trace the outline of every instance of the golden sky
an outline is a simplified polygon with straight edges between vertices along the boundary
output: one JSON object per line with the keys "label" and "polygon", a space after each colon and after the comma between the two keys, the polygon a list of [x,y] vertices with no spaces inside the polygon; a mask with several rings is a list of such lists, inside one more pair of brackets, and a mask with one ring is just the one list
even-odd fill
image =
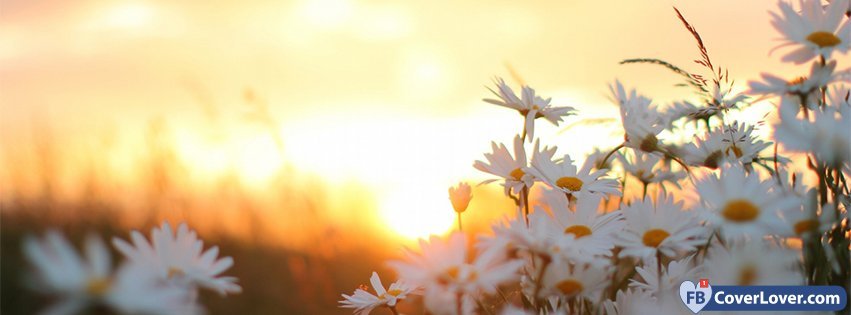
{"label": "golden sky", "polygon": [[[560,0],[556,1],[369,1],[345,0],[284,1],[41,1],[7,0],[0,3],[0,112],[1,161],[10,166],[28,162],[17,154],[28,149],[39,126],[47,125],[62,145],[96,151],[109,147],[109,169],[132,178],[133,161],[124,157],[136,155],[152,120],[165,121],[175,140],[178,157],[193,166],[188,172],[200,180],[234,168],[242,179],[259,188],[286,162],[336,185],[355,181],[378,193],[380,211],[389,224],[415,223],[397,230],[416,230],[420,221],[449,214],[413,236],[452,225],[445,188],[459,180],[484,178],[470,166],[488,149],[490,140],[509,142],[522,123],[517,114],[481,102],[494,75],[508,77],[507,63],[544,96],[553,96],[553,104],[577,107],[582,118],[611,117],[617,110],[607,102],[607,84],[617,78],[662,101],[688,96],[686,89],[672,89],[678,78],[659,68],[641,65],[617,65],[623,58],[658,57],[694,71],[697,52],[692,38],[675,17],[672,6],[678,7],[703,36],[714,62],[728,68],[740,86],[766,70],[791,76],[801,72],[768,55],[778,35],[770,26],[768,10],[775,10],[775,1],[625,1]],[[547,125],[538,132],[567,153],[581,154],[593,145],[610,146],[619,142],[618,130],[611,126],[570,130],[561,134]],[[61,158],[71,171],[88,158],[71,150]],[[9,185],[13,171],[0,171],[2,184]]]}

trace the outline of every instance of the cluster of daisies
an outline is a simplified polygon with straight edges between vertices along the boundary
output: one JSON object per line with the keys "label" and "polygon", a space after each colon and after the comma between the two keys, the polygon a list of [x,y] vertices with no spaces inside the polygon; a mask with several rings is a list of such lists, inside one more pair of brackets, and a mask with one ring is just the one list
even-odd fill
{"label": "cluster of daisies", "polygon": [[[451,202],[458,215],[458,233],[419,241],[419,250],[405,250],[405,258],[388,262],[400,279],[386,289],[375,272],[370,279],[372,288],[363,286],[339,302],[359,315],[367,314],[379,307],[399,315],[398,304],[417,296],[428,314],[691,314],[678,297],[680,282],[705,278],[718,285],[836,285],[851,288],[851,257],[849,253],[849,204],[851,193],[846,179],[851,175],[851,108],[848,85],[851,80],[848,70],[838,70],[835,57],[851,49],[850,0],[834,0],[825,6],[818,0],[801,0],[797,8],[782,2],[771,23],[783,35],[783,61],[799,64],[812,63],[810,73],[791,81],[766,73],[761,81],[751,82],[749,91],[737,93],[722,70],[713,65],[696,31],[680,14],[680,18],[697,39],[703,56],[697,63],[711,70],[711,77],[692,74],[666,63],[684,77],[699,97],[671,104],[659,104],[616,81],[611,87],[612,100],[619,108],[625,141],[615,148],[595,152],[580,163],[533,136],[539,117],[556,125],[577,112],[574,108],[556,106],[527,85],[518,94],[501,79],[495,80],[494,98],[484,101],[519,112],[524,120],[523,129],[509,145],[493,143],[491,151],[473,167],[496,177],[483,183],[501,183],[505,196],[515,201],[517,213],[492,226],[493,233],[473,236],[462,232],[461,216],[472,199],[470,186],[462,184],[449,190]],[[772,103],[770,142],[756,131],[765,124],[736,121],[731,117],[758,100]]]}
{"label": "cluster of daisies", "polygon": [[204,314],[205,310],[198,302],[199,289],[208,289],[224,295],[242,292],[234,277],[220,276],[234,264],[230,257],[219,258],[219,249],[215,246],[205,250],[203,242],[186,224],[181,224],[175,232],[167,222],[151,230],[150,241],[139,231],[131,231],[130,242],[115,237],[112,242],[116,250],[127,259],[117,266],[113,266],[110,250],[99,237],[90,234],[85,240],[82,252],[78,252],[63,235],[56,231],[49,231],[41,238],[30,237],[24,241],[24,254],[34,268],[32,288],[56,300],[43,310],[41,314],[57,315],[74,314],[138,314],[163,315]]}

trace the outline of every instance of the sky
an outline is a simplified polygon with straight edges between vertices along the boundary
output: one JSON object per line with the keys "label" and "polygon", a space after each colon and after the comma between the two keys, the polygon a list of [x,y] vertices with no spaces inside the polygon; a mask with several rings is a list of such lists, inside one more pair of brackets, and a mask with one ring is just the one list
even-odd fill
{"label": "sky", "polygon": [[[617,78],[662,103],[689,96],[686,89],[672,87],[679,79],[663,69],[645,65],[618,65],[624,58],[657,57],[697,72],[695,41],[676,18],[672,7],[677,6],[702,35],[714,62],[728,69],[740,88],[766,70],[793,78],[806,70],[779,63],[779,54],[769,55],[779,35],[770,27],[768,12],[776,7],[775,1],[499,1],[369,1],[347,0],[284,1],[41,1],[5,0],[0,8],[0,161],[27,169],[34,159],[21,152],[32,152],[37,135],[47,132],[66,148],[61,157],[67,186],[72,186],[80,165],[92,162],[90,152],[105,152],[104,166],[124,180],[134,180],[134,155],[138,155],[152,122],[162,122],[174,138],[177,158],[191,165],[188,171],[199,183],[234,169],[245,183],[260,190],[284,164],[318,176],[335,188],[355,181],[377,195],[379,216],[400,233],[419,236],[452,226],[452,215],[446,199],[446,187],[460,180],[478,181],[487,177],[470,167],[490,146],[490,141],[509,142],[522,125],[518,114],[482,102],[495,75],[516,83],[519,78],[558,105],[574,106],[581,115],[567,121],[616,117],[617,110],[607,99],[607,85]],[[586,154],[593,146],[612,147],[622,136],[613,125],[563,130],[541,123],[538,134],[571,155]],[[8,169],[0,172],[0,182],[8,186],[19,173]]]}

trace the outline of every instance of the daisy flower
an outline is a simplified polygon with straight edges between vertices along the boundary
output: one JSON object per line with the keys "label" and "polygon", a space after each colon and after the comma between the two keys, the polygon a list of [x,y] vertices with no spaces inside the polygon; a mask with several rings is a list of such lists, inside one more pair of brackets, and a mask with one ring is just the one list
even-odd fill
{"label": "daisy flower", "polygon": [[747,286],[760,285],[801,285],[804,278],[799,269],[797,254],[793,251],[782,248],[770,248],[758,238],[744,244],[738,243],[733,243],[730,249],[717,245],[709,248],[707,258],[704,263],[705,275],[715,283],[726,285],[743,285]]}
{"label": "daisy flower", "polygon": [[[575,240],[572,245],[578,250],[579,257],[602,256],[610,256],[616,240],[616,234],[622,231],[624,224],[620,211],[615,211],[603,214],[598,213],[602,196],[591,194],[579,197],[572,208],[569,205],[566,197],[560,190],[545,190],[543,200],[549,207],[558,225],[558,229],[565,234],[570,234]],[[535,212],[544,212],[540,210]]]}
{"label": "daisy flower", "polygon": [[572,233],[566,233],[564,226],[556,221],[552,216],[542,209],[529,214],[529,226],[519,216],[512,220],[507,220],[501,225],[493,227],[494,237],[487,240],[489,247],[496,247],[501,248],[511,257],[522,257],[533,260],[542,259],[550,260],[562,258],[568,258],[585,263],[597,263],[605,259],[601,257],[588,255],[588,251],[581,248],[597,244],[593,242],[582,242]]}
{"label": "daisy flower", "polygon": [[586,161],[580,170],[578,169],[568,154],[559,162],[552,161],[552,155],[535,153],[533,156],[529,172],[538,179],[543,181],[551,187],[561,191],[566,194],[573,195],[583,193],[592,193],[620,195],[619,184],[615,179],[600,178],[605,175],[608,170],[604,169],[592,171],[593,161]]}
{"label": "daisy flower", "polygon": [[801,199],[800,205],[781,213],[783,221],[787,224],[789,235],[800,237],[806,237],[811,235],[815,231],[818,236],[822,235],[833,228],[836,222],[835,209],[835,205],[830,203],[824,205],[819,209],[816,189],[811,189]]}
{"label": "daisy flower", "polygon": [[841,167],[843,163],[847,164],[851,159],[851,140],[848,129],[851,124],[851,105],[840,96],[833,96],[832,105],[813,110],[810,114],[811,120],[797,118],[797,109],[792,101],[785,99],[780,107],[780,121],[775,125],[774,136],[787,150],[811,153],[820,161],[835,167]]}
{"label": "daisy flower", "polygon": [[613,100],[619,105],[621,118],[625,132],[625,145],[630,148],[647,152],[653,152],[658,150],[659,141],[657,135],[666,127],[661,118],[664,117],[651,103],[650,99],[640,95],[634,90],[627,92],[622,84],[618,81],[609,87],[613,95]]}
{"label": "daisy flower", "polygon": [[848,0],[834,0],[824,9],[820,0],[800,0],[801,13],[796,12],[789,3],[779,2],[781,14],[772,12],[772,25],[783,35],[782,42],[777,48],[791,46],[797,47],[782,57],[783,61],[799,64],[809,61],[818,56],[829,60],[834,50],[845,54],[851,47],[851,24],[842,16],[847,12]]}
{"label": "daisy flower", "polygon": [[682,315],[693,315],[693,313],[684,306],[677,295],[664,299],[657,299],[651,292],[638,289],[632,288],[624,291],[618,291],[614,301],[606,300],[602,306],[606,315],[636,315],[659,314]]}
{"label": "daisy flower", "polygon": [[[644,311],[652,309],[657,303],[656,299],[649,291],[638,289],[628,289],[624,291],[618,291],[614,301],[608,300],[605,301],[603,306],[607,315],[631,315],[650,314]],[[649,313],[659,313],[655,311]]]}
{"label": "daisy flower", "polygon": [[440,286],[430,286],[425,288],[424,293],[423,303],[427,311],[426,314],[441,315],[476,315],[476,302],[474,297],[468,294],[464,294],[460,295],[455,292],[447,290]]}
{"label": "daisy flower", "polygon": [[[528,188],[532,186],[535,179],[532,175],[527,173],[528,164],[525,150],[520,136],[516,136],[514,140],[514,155],[511,154],[504,144],[491,143],[492,147],[492,153],[485,153],[486,162],[480,161],[475,161],[474,168],[484,172],[498,176],[504,179],[503,185],[505,189],[505,194],[518,193],[524,188]],[[545,147],[539,150],[539,145],[536,141],[534,149],[537,155],[547,156],[552,157],[555,153],[555,148]],[[484,184],[496,181],[498,179],[493,179],[482,182]]]}
{"label": "daisy flower", "polygon": [[623,154],[618,154],[617,156],[626,172],[630,174],[646,185],[654,183],[659,183],[670,182],[679,188],[679,180],[686,178],[686,173],[672,170],[670,164],[663,161],[662,157],[656,154],[647,153],[633,150],[630,156]]}
{"label": "daisy flower", "polygon": [[241,292],[241,287],[235,283],[237,279],[233,277],[223,277],[219,275],[233,265],[233,260],[230,256],[218,259],[219,249],[215,246],[203,252],[203,241],[184,223],[179,225],[176,236],[168,222],[163,222],[162,227],[152,229],[150,244],[141,233],[135,230],[131,232],[132,245],[126,241],[118,238],[113,238],[113,245],[132,262],[153,268],[160,279],[190,286],[198,286],[215,291],[222,295]]}
{"label": "daisy flower", "polygon": [[773,95],[782,97],[787,96],[792,96],[796,97],[800,104],[810,109],[814,109],[818,106],[821,96],[819,92],[819,88],[827,85],[831,82],[840,78],[840,74],[833,74],[837,64],[836,61],[831,61],[823,66],[818,63],[813,63],[809,76],[799,77],[788,81],[780,77],[765,73],[760,74],[764,82],[750,81],[750,93],[759,94]]}
{"label": "daisy flower", "polygon": [[189,294],[185,289],[161,285],[150,270],[138,265],[122,265],[113,274],[111,257],[108,250],[100,238],[89,236],[85,243],[84,257],[80,256],[64,237],[58,233],[51,231],[41,240],[30,238],[26,239],[23,245],[25,258],[35,267],[39,291],[59,297],[59,302],[46,309],[42,314],[64,315],[77,314],[91,308],[104,307],[123,314],[200,314],[202,310],[190,301]]}
{"label": "daisy flower", "polygon": [[649,195],[643,199],[624,206],[621,210],[626,220],[626,228],[620,236],[619,245],[623,247],[619,254],[620,257],[635,257],[646,261],[658,253],[670,257],[676,256],[680,253],[695,251],[696,247],[706,243],[706,230],[702,227],[697,214],[691,211],[684,211],[682,201],[675,202],[672,195],[661,194],[654,203]]}
{"label": "daisy flower", "polygon": [[381,306],[385,306],[389,308],[395,308],[398,301],[403,300],[416,289],[401,282],[392,283],[389,288],[385,289],[377,273],[373,272],[370,278],[370,282],[376,294],[371,294],[364,288],[356,289],[353,295],[349,296],[344,294],[341,296],[345,299],[339,302],[342,308],[353,308],[356,315],[367,315],[375,308]]}
{"label": "daisy flower", "polygon": [[699,181],[696,186],[705,215],[710,225],[719,230],[722,236],[729,239],[749,235],[760,237],[769,234],[774,234],[783,230],[785,226],[779,216],[779,212],[796,207],[798,201],[795,196],[787,194],[776,187],[772,180],[763,181],[755,174],[747,174],[741,164],[725,164],[718,175],[711,175]]}
{"label": "daisy flower", "polygon": [[604,161],[604,160],[608,155],[609,151],[601,151],[599,147],[595,147],[591,153],[585,159],[586,163],[592,163],[594,169],[612,169],[611,159]]}
{"label": "daisy flower", "polygon": [[663,294],[667,294],[677,292],[681,283],[686,280],[695,279],[702,266],[692,266],[693,255],[680,260],[672,260],[667,266],[663,266],[661,277],[659,274],[656,257],[652,257],[646,261],[644,265],[640,267],[636,267],[636,271],[642,280],[630,279],[630,287],[636,288],[657,294],[664,292]]}
{"label": "daisy flower", "polygon": [[746,165],[756,161],[760,152],[772,145],[772,142],[766,142],[753,135],[754,126],[739,123],[735,121],[729,126],[721,126],[705,134],[703,138],[696,138],[697,144],[689,143],[679,149],[683,153],[685,161],[691,165],[704,166],[715,170],[726,159],[737,160]]}
{"label": "daisy flower", "polygon": [[500,78],[496,78],[494,83],[497,85],[497,91],[490,89],[492,93],[498,97],[498,99],[483,99],[486,102],[516,110],[525,118],[524,130],[525,132],[524,137],[531,142],[534,137],[534,120],[538,118],[544,118],[556,126],[563,121],[563,118],[574,114],[576,110],[572,107],[562,107],[550,106],[551,98],[544,99],[536,94],[535,90],[528,86],[522,86],[521,97],[518,97],[510,87],[508,87],[504,80]]}
{"label": "daisy flower", "polygon": [[407,283],[422,287],[440,286],[448,291],[472,294],[479,292],[493,293],[498,285],[517,278],[517,271],[523,264],[522,260],[505,260],[504,252],[494,246],[474,257],[473,253],[468,253],[466,234],[455,232],[445,240],[433,235],[428,241],[421,239],[420,244],[421,253],[415,253],[409,250],[405,251],[406,261],[392,261],[388,264],[397,271],[401,278]]}
{"label": "daisy flower", "polygon": [[554,260],[545,270],[539,298],[556,297],[575,298],[579,297],[593,301],[599,301],[600,296],[611,281],[610,276],[610,269],[608,266],[599,264],[578,264],[574,265],[564,260]]}

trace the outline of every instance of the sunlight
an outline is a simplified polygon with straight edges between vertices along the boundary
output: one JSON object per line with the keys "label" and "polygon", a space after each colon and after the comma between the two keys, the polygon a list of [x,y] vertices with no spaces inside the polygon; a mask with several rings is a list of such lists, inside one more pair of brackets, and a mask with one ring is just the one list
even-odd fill
{"label": "sunlight", "polygon": [[347,21],[351,16],[353,12],[353,4],[347,0],[311,0],[307,1],[302,1],[299,10],[300,15],[308,22],[314,26],[324,28],[333,28],[341,25]]}
{"label": "sunlight", "polygon": [[381,206],[381,216],[387,225],[396,233],[410,240],[425,238],[433,234],[437,235],[444,234],[454,227],[455,221],[455,215],[447,198],[445,189],[439,189],[439,185],[424,186],[407,186],[389,192],[387,198],[383,198]]}
{"label": "sunlight", "polygon": [[105,25],[118,28],[131,28],[143,26],[149,23],[152,19],[153,15],[153,11],[151,7],[140,3],[126,3],[109,9],[104,20]]}
{"label": "sunlight", "polygon": [[269,137],[264,135],[257,136],[239,140],[237,148],[238,155],[236,158],[236,166],[243,178],[252,183],[257,184],[265,182],[279,171],[283,164],[283,159],[275,141]]}

